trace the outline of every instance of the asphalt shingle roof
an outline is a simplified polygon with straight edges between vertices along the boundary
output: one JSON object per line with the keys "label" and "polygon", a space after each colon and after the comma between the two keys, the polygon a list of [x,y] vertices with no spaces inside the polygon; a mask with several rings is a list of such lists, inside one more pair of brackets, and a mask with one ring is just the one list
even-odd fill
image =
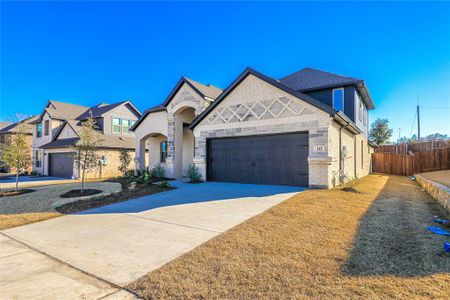
{"label": "asphalt shingle roof", "polygon": [[21,123],[25,123],[25,132],[29,134],[32,134],[33,132],[33,126],[31,125],[30,124],[35,121],[39,118],[39,115],[35,115],[20,122],[13,123],[8,125],[4,127],[0,130],[0,133],[14,133],[18,132],[18,127]]}
{"label": "asphalt shingle roof", "polygon": [[332,73],[311,68],[307,67],[284,77],[279,80],[283,84],[295,90],[301,91],[324,88],[328,87],[359,83],[364,81],[356,78],[343,76]]}

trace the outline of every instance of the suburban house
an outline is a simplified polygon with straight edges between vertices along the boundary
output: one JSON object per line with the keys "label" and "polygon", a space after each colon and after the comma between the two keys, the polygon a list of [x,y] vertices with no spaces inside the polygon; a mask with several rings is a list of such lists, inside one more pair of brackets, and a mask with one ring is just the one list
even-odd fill
{"label": "suburban house", "polygon": [[[83,106],[50,100],[46,105],[39,117],[32,123],[36,126],[33,135],[33,170],[43,175],[70,178],[79,178],[79,171],[74,164],[72,147],[78,141],[83,122],[91,116],[96,120],[96,132],[101,140],[99,166],[95,171],[88,174],[86,178],[100,178],[111,177],[121,175],[118,169],[120,149],[134,150],[134,138],[134,134],[129,130],[141,115],[140,111],[129,101],[124,101],[112,104],[106,104],[102,103],[92,107]],[[134,159],[134,151],[130,153]]]}
{"label": "suburban house", "polygon": [[368,110],[375,108],[364,80],[338,75],[310,68],[306,68],[276,80],[248,67],[224,91],[211,85],[204,85],[183,76],[162,104],[147,110],[131,129],[135,132],[136,144],[136,168],[151,168],[160,163],[167,169],[167,177],[185,177],[187,165],[194,164],[206,180],[213,181],[302,186],[317,188],[329,188],[346,181],[365,176],[370,172],[372,146],[368,144]]}
{"label": "suburban house", "polygon": [[[33,126],[30,124],[33,122],[40,116],[37,115],[35,116],[29,117],[22,120],[14,123],[10,122],[0,122],[0,145],[6,146],[14,142],[16,135],[22,130],[26,136],[26,140],[29,145],[30,149],[30,155],[32,150],[33,136]],[[4,166],[0,166],[2,172],[9,172],[13,171],[10,167]],[[24,171],[31,171],[31,167]],[[2,146],[0,150],[1,151]]]}

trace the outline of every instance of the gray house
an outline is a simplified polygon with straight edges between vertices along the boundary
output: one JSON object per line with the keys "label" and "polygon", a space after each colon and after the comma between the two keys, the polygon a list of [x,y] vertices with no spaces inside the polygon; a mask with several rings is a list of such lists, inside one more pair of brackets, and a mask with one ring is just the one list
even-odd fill
{"label": "gray house", "polygon": [[183,77],[162,104],[147,110],[132,128],[136,137],[136,168],[152,167],[160,163],[166,168],[168,176],[179,177],[185,176],[187,166],[192,163],[198,168],[204,179],[212,181],[301,186],[320,188],[329,188],[347,181],[367,175],[370,171],[370,159],[371,147],[368,142],[368,110],[375,108],[364,80],[339,75],[310,68],[300,70],[276,80],[248,67],[224,91],[211,85],[204,85]]}

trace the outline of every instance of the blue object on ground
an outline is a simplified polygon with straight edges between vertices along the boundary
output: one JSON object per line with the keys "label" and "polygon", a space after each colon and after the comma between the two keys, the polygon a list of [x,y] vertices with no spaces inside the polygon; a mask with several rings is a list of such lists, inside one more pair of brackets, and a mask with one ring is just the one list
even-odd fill
{"label": "blue object on ground", "polygon": [[444,244],[444,248],[445,252],[450,252],[450,242],[445,242]]}
{"label": "blue object on ground", "polygon": [[433,218],[433,221],[436,223],[442,224],[446,224],[450,222],[449,220],[441,219],[437,218]]}
{"label": "blue object on ground", "polygon": [[450,236],[450,232],[447,231],[443,229],[437,227],[429,226],[428,225],[427,229],[432,232],[440,235]]}

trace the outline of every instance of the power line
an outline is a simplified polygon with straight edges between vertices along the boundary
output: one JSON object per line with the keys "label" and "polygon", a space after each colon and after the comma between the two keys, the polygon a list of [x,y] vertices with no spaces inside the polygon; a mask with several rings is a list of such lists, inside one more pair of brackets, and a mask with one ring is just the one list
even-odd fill
{"label": "power line", "polygon": [[450,107],[440,106],[419,106],[422,108],[437,109],[450,109]]}

